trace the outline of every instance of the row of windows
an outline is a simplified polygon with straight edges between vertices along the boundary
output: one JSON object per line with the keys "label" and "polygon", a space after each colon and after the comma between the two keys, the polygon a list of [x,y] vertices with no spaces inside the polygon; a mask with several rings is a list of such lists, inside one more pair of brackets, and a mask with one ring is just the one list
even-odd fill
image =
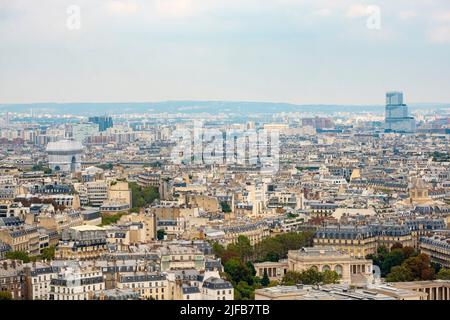
{"label": "row of windows", "polygon": [[[68,288],[56,286],[52,286],[54,287],[51,287],[52,292],[61,293],[69,293],[74,294],[74,288]],[[99,286],[93,285],[92,287],[92,291],[101,290],[103,289],[103,286],[100,284]],[[88,286],[83,286],[83,292],[91,291],[91,287],[90,285]]]}

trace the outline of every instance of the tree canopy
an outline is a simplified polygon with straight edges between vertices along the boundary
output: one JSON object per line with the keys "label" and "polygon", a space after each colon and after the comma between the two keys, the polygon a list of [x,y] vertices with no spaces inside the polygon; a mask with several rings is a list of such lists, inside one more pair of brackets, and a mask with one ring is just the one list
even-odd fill
{"label": "tree canopy", "polygon": [[450,269],[443,268],[437,273],[436,278],[440,280],[450,280]]}
{"label": "tree canopy", "polygon": [[386,281],[391,282],[420,281],[418,280],[433,280],[435,277],[435,271],[431,264],[429,256],[422,253],[415,256],[410,257],[403,262],[400,266],[396,266],[392,267],[391,271],[386,277]]}
{"label": "tree canopy", "polygon": [[139,212],[139,209],[148,205],[152,204],[154,200],[159,199],[160,195],[159,194],[158,188],[152,186],[146,187],[142,187],[134,182],[128,183],[132,193],[132,207],[131,212]]}
{"label": "tree canopy", "polygon": [[27,263],[31,261],[30,257],[29,256],[26,252],[20,251],[10,251],[5,254],[5,258],[8,259],[17,260],[21,260],[23,263]]}
{"label": "tree canopy", "polygon": [[[261,278],[256,276],[256,271],[253,265],[253,261],[278,261],[278,259],[286,257],[288,250],[292,250],[311,245],[313,232],[304,232],[302,233],[287,233],[264,239],[259,244],[252,246],[250,240],[245,236],[240,235],[235,243],[230,244],[226,247],[216,242],[212,244],[214,254],[220,258],[224,266],[225,277],[232,283],[235,289],[235,299],[254,299],[254,290],[265,286],[274,285],[269,279],[267,274]],[[324,277],[330,282],[334,275],[328,274]]]}
{"label": "tree canopy", "polygon": [[281,284],[289,286],[299,284],[311,285],[320,284],[334,284],[339,283],[340,277],[335,271],[327,270],[323,272],[319,272],[316,268],[311,268],[300,272],[290,271],[286,273],[282,280]]}
{"label": "tree canopy", "polygon": [[10,292],[6,291],[0,291],[0,300],[12,300],[12,296]]}
{"label": "tree canopy", "polygon": [[373,260],[373,264],[378,266],[381,272],[381,276],[385,277],[386,275],[390,273],[392,268],[396,266],[400,266],[405,260],[413,256],[415,256],[419,253],[412,247],[403,247],[401,243],[397,243],[392,246],[390,251],[384,246],[379,247],[376,255],[368,255],[367,258]]}

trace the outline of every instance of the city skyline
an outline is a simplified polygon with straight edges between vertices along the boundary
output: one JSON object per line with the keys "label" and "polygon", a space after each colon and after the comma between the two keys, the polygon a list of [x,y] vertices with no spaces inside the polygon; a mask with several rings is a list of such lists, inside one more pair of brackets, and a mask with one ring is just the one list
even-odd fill
{"label": "city skyline", "polygon": [[61,1],[46,0],[38,4],[28,0],[10,2],[2,0],[0,4],[0,61],[0,103],[83,102],[121,102],[191,100],[285,102],[297,104],[382,105],[384,92],[402,89],[408,96],[408,103],[450,103],[450,93],[444,89],[450,84],[450,4],[446,1],[401,1],[390,2],[306,0],[242,1],[179,0]]}

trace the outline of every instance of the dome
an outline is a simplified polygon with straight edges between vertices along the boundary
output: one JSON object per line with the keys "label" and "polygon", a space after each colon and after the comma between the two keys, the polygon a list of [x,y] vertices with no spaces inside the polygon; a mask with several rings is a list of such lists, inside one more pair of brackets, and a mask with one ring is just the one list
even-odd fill
{"label": "dome", "polygon": [[423,179],[419,178],[414,178],[412,181],[410,188],[411,189],[427,189],[427,186]]}
{"label": "dome", "polygon": [[62,140],[54,142],[49,142],[46,149],[47,152],[72,152],[76,153],[80,152],[84,149],[83,148],[82,144],[78,141],[72,140]]}

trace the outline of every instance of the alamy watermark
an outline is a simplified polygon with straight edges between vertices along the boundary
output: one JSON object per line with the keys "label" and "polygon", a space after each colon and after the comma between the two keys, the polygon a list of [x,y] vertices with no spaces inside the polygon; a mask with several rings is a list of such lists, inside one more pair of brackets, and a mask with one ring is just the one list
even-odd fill
{"label": "alamy watermark", "polygon": [[260,168],[261,172],[272,173],[276,173],[279,169],[279,131],[275,130],[255,129],[226,129],[222,130],[215,128],[206,128],[202,121],[196,121],[191,124],[179,126],[176,130],[172,132],[171,141],[175,143],[171,153],[171,160],[173,164],[200,165],[221,165],[254,166]]}
{"label": "alamy watermark", "polygon": [[80,30],[81,28],[81,8],[77,5],[70,5],[67,9],[66,11],[68,16],[67,15],[66,25],[68,29],[72,31],[75,30]]}
{"label": "alamy watermark", "polygon": [[367,6],[366,11],[368,15],[368,17],[366,21],[366,25],[369,30],[380,30],[381,28],[381,9],[379,6],[375,5],[369,5],[371,6]]}

